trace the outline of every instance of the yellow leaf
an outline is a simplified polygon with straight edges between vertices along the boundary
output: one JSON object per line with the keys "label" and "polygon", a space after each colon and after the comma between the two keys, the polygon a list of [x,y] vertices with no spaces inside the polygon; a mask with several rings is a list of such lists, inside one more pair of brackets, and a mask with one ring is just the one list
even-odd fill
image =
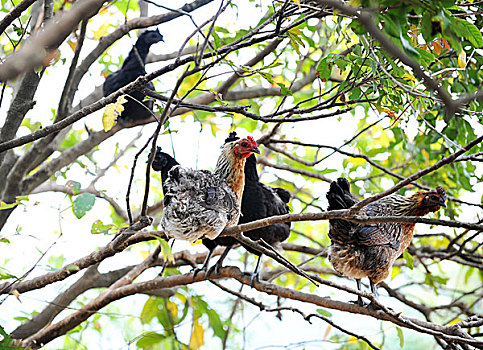
{"label": "yellow leaf", "polygon": [[299,28],[295,27],[290,29],[289,30],[290,33],[298,36],[302,35],[302,33]]}
{"label": "yellow leaf", "polygon": [[288,82],[284,79],[284,77],[282,76],[278,76],[274,77],[273,81],[276,86],[276,83],[281,83],[283,84]]}
{"label": "yellow leaf", "polygon": [[351,158],[350,161],[354,166],[361,166],[366,164],[366,160],[365,160],[361,158]]}
{"label": "yellow leaf", "polygon": [[323,339],[323,340],[327,340],[326,339],[330,332],[332,328],[333,327],[329,324],[324,334]]}
{"label": "yellow leaf", "polygon": [[291,0],[298,5],[299,9],[301,8],[300,1],[301,0]]}
{"label": "yellow leaf", "polygon": [[404,73],[403,78],[408,79],[414,82],[416,81],[415,77],[413,75],[409,74],[405,74]]}
{"label": "yellow leaf", "polygon": [[397,266],[393,266],[391,274],[391,279],[392,279],[396,276],[401,272],[401,268]]}
{"label": "yellow leaf", "polygon": [[164,240],[160,238],[158,238],[159,243],[160,242],[162,254],[165,259],[170,263],[172,263],[175,261],[171,248],[168,243]]}
{"label": "yellow leaf", "polygon": [[124,95],[118,97],[115,103],[110,104],[106,106],[102,119],[104,130],[106,132],[113,128],[116,123],[117,119],[124,109],[123,103],[127,102],[126,98],[125,99]]}
{"label": "yellow leaf", "polygon": [[171,302],[173,301],[168,301],[166,307],[170,313],[176,317],[178,313],[178,308],[176,304],[177,303]]}
{"label": "yellow leaf", "polygon": [[72,41],[74,40],[69,39],[67,42],[70,47],[73,50],[71,51],[75,51],[77,44],[77,42]]}
{"label": "yellow leaf", "polygon": [[464,50],[460,50],[462,51],[458,54],[458,64],[460,68],[465,68],[466,64],[466,54]]}
{"label": "yellow leaf", "polygon": [[108,28],[112,25],[102,24],[98,29],[97,31],[93,31],[93,34],[94,40],[98,41],[99,40],[104,36],[108,34]]}
{"label": "yellow leaf", "polygon": [[429,160],[429,153],[424,149],[423,148],[421,152],[423,156],[426,160]]}
{"label": "yellow leaf", "polygon": [[150,254],[150,252],[145,250],[141,250],[140,253],[143,259],[145,260]]}
{"label": "yellow leaf", "polygon": [[351,336],[348,341],[348,344],[357,344],[358,342],[358,338],[357,338],[353,336]]}
{"label": "yellow leaf", "polygon": [[20,298],[20,294],[17,289],[15,289],[11,292],[17,299],[17,300],[21,302]]}
{"label": "yellow leaf", "polygon": [[464,320],[461,320],[463,319],[457,318],[451,321],[446,325],[450,326],[456,324]]}
{"label": "yellow leaf", "polygon": [[204,330],[203,328],[199,323],[197,318],[193,323],[193,327],[192,331],[189,345],[189,349],[195,350],[200,348],[200,347],[204,345]]}
{"label": "yellow leaf", "polygon": [[382,108],[382,111],[386,112],[390,117],[395,118],[396,118],[395,113],[387,108],[383,107],[385,108]]}

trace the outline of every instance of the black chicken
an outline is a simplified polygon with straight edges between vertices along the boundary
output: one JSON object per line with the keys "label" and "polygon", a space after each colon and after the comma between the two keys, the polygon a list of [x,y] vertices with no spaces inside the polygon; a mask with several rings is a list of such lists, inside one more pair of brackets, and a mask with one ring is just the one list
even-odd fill
{"label": "black chicken", "polygon": [[[108,75],[103,85],[103,95],[107,96],[128,84],[136,80],[137,78],[146,74],[145,67],[146,58],[148,54],[151,45],[158,42],[163,41],[163,37],[157,29],[153,31],[146,31],[141,34],[127,57],[124,61],[121,69]],[[147,119],[151,117],[151,112],[154,104],[152,100],[143,101],[145,95],[139,90],[133,90],[126,97],[127,101],[124,105],[124,109],[119,117],[118,122],[122,125],[127,125],[139,120]],[[154,86],[151,81],[145,86],[151,90],[154,90]]]}
{"label": "black chicken", "polygon": [[[335,270],[347,277],[356,279],[358,289],[361,289],[361,277],[369,277],[371,290],[377,297],[376,285],[388,277],[394,262],[410,244],[414,231],[415,223],[399,223],[393,222],[370,224],[361,224],[339,219],[329,220],[330,226],[329,236],[331,243],[329,250],[329,258]],[[443,187],[438,186],[435,191],[426,191],[418,192],[409,197],[393,194],[371,203],[361,209],[360,214],[370,216],[423,216],[431,212],[439,211],[440,207],[445,207],[446,193]],[[328,210],[348,209],[358,202],[351,194],[349,182],[344,178],[340,178],[331,183],[327,197],[329,204]],[[359,296],[358,301],[361,306],[363,301]]]}
{"label": "black chicken", "polygon": [[[287,204],[290,200],[290,193],[284,189],[278,188],[273,188],[260,183],[256,167],[256,157],[252,155],[246,159],[245,168],[245,184],[242,198],[241,209],[242,214],[238,222],[240,224],[257,220],[272,216],[287,214],[289,211]],[[285,223],[275,224],[247,232],[243,234],[254,241],[261,239],[274,247],[289,238],[291,223]],[[203,244],[209,249],[209,253],[202,267],[194,270],[194,275],[201,271],[206,271],[213,251],[218,246],[222,246],[226,247],[216,264],[209,270],[217,272],[222,265],[224,259],[232,247],[239,242],[233,237],[226,236],[213,239],[203,239]],[[174,158],[163,152],[158,148],[158,150],[153,161],[153,169],[161,172],[161,176],[163,183],[172,167],[178,164]],[[255,270],[251,277],[251,282],[258,278],[261,253],[247,246],[243,246],[250,252],[259,256]],[[235,133],[231,133],[225,142],[231,142],[238,139]]]}

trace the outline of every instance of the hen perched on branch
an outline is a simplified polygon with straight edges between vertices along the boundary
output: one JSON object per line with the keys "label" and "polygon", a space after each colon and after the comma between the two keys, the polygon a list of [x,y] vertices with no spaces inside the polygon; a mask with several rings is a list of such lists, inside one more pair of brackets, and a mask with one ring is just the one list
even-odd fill
{"label": "hen perched on branch", "polygon": [[244,185],[244,169],[246,158],[255,153],[259,153],[256,142],[252,137],[243,139],[225,144],[218,159],[214,172],[203,170],[194,170],[177,165],[172,166],[163,179],[164,203],[164,208],[161,220],[161,227],[164,232],[171,237],[191,241],[206,237],[213,239],[217,237],[225,227],[235,225],[238,221],[240,214],[240,208]]}
{"label": "hen perched on branch", "polygon": [[[146,59],[151,45],[158,42],[163,41],[163,37],[157,29],[153,31],[146,31],[141,34],[127,57],[124,61],[121,69],[108,75],[103,85],[103,95],[107,96],[128,84],[136,80],[137,78],[146,74],[145,67]],[[145,95],[139,90],[134,90],[126,96],[127,101],[124,105],[124,109],[119,118],[120,124],[130,124],[137,120],[142,120],[150,118],[153,107],[153,100],[143,101]],[[154,91],[153,82],[149,82],[146,87]]]}
{"label": "hen perched on branch", "polygon": [[[256,159],[253,154],[247,158],[245,166],[245,183],[241,205],[241,214],[238,224],[245,223],[272,216],[285,214],[289,212],[287,204],[291,197],[289,192],[280,188],[273,188],[260,183],[256,167]],[[244,233],[244,235],[254,240],[259,240],[261,238],[270,245],[275,246],[289,238],[291,223],[287,223],[276,224],[254,230]],[[204,263],[202,268],[195,269],[194,274],[207,269],[213,250],[218,246],[222,246],[227,247],[213,268],[216,272],[222,265],[224,259],[230,250],[234,245],[239,243],[234,237],[226,236],[213,239],[203,239],[203,244],[209,249],[209,253]],[[163,185],[163,192],[166,193],[165,182],[168,177],[168,173],[172,167],[178,165],[178,162],[172,157],[158,149],[152,164],[153,169],[160,172]],[[252,281],[257,277],[260,264],[260,257],[257,261],[257,266],[252,276]],[[238,140],[233,132],[224,142],[230,142]],[[261,257],[261,253],[247,246],[243,246],[250,252]]]}
{"label": "hen perched on branch", "polygon": [[[329,220],[330,226],[329,236],[331,243],[329,250],[329,258],[335,270],[347,277],[356,279],[358,290],[361,286],[360,278],[369,277],[371,290],[377,297],[376,285],[388,277],[394,262],[409,245],[412,239],[415,223],[397,223],[393,222],[369,224],[359,224],[339,219]],[[359,214],[370,216],[423,216],[429,213],[438,211],[441,207],[445,207],[446,193],[443,187],[438,186],[435,191],[428,191],[418,192],[409,197],[393,194],[373,202],[362,208]],[[329,204],[328,210],[348,209],[358,202],[350,192],[349,182],[344,178],[340,178],[331,183],[327,197]],[[362,300],[359,296],[358,302],[362,305]]]}
{"label": "hen perched on branch", "polygon": [[[290,212],[287,204],[290,200],[291,196],[289,192],[283,189],[271,187],[259,182],[259,178],[256,167],[257,162],[256,157],[253,155],[247,158],[245,166],[245,186],[242,199],[241,208],[241,214],[238,224],[246,223],[273,216],[286,214]],[[290,234],[291,223],[287,222],[272,225],[242,233],[247,237],[255,241],[259,241],[262,239],[271,246],[277,246],[288,238]],[[202,267],[194,271],[195,275],[200,271],[206,270],[213,251],[218,246],[226,246],[225,250],[217,262],[213,267],[216,272],[222,265],[224,259],[230,250],[238,241],[232,237],[219,237],[213,240],[204,239],[203,244],[209,249],[209,253]],[[245,249],[258,256],[257,264],[254,273],[252,274],[251,281],[258,277],[261,258],[261,253],[253,248],[247,246],[242,243]],[[232,132],[225,142],[237,140],[236,133]]]}

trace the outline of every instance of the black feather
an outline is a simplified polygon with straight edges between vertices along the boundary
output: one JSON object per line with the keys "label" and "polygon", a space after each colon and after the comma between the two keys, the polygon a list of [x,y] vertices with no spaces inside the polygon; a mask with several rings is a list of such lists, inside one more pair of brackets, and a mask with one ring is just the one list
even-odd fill
{"label": "black feather", "polygon": [[[146,74],[145,67],[146,58],[148,54],[151,45],[160,41],[163,41],[163,37],[157,29],[153,31],[146,31],[141,34],[127,57],[124,61],[121,69],[108,75],[103,85],[103,95],[107,96],[128,84],[136,80],[137,78]],[[143,102],[145,95],[139,90],[134,90],[126,96],[127,101],[124,105],[124,109],[119,118],[118,122],[124,125],[129,124],[137,120],[143,120],[151,117],[149,110],[153,111],[153,100],[148,100]],[[146,86],[149,90],[154,90],[153,82],[149,82]],[[145,106],[144,108],[141,103]]]}
{"label": "black feather", "polygon": [[164,183],[168,176],[168,172],[175,166],[179,164],[173,157],[166,153],[161,151],[161,147],[158,146],[152,165],[153,170],[161,172],[161,176],[163,187],[163,193],[166,194]]}
{"label": "black feather", "polygon": [[[328,211],[335,210],[348,209],[352,207],[357,201],[352,195],[350,191],[350,185],[347,179],[343,178],[338,178],[337,181],[333,181],[330,185],[329,191],[326,196],[329,204]],[[352,237],[350,237],[350,233],[358,225],[349,221],[337,219],[334,219],[330,221],[331,228],[329,232],[329,239],[339,242],[348,242],[352,241]]]}

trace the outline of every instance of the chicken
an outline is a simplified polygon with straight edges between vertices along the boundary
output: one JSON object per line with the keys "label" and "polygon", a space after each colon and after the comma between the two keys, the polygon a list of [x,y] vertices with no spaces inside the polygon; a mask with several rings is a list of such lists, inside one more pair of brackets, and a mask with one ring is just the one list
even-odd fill
{"label": "chicken", "polygon": [[[389,276],[394,262],[409,245],[412,239],[415,223],[391,223],[359,224],[339,219],[331,219],[330,224],[329,237],[332,241],[329,250],[329,259],[335,270],[347,277],[356,279],[358,290],[361,286],[360,278],[369,277],[371,290],[377,297],[376,285]],[[428,191],[418,192],[409,197],[393,194],[371,203],[361,209],[359,215],[376,216],[423,216],[429,213],[438,211],[441,207],[445,207],[446,193],[443,187],[438,186],[435,191]],[[331,183],[327,197],[329,204],[328,210],[348,209],[354,205],[357,201],[350,192],[349,182],[344,178],[340,178]],[[359,296],[358,302],[362,306],[362,300]]]}
{"label": "chicken", "polygon": [[[259,182],[258,174],[256,168],[256,159],[253,154],[247,158],[245,165],[245,185],[241,205],[241,214],[238,224],[245,223],[271,216],[285,214],[289,212],[287,204],[291,197],[289,192],[280,188],[273,188],[265,185]],[[262,238],[271,245],[277,245],[289,238],[291,223],[281,223],[247,232],[245,235],[254,240],[258,240]],[[206,271],[213,251],[218,246],[222,246],[226,247],[222,255],[217,262],[209,272],[214,268],[215,274],[222,265],[224,259],[230,250],[234,245],[240,243],[233,237],[225,236],[212,239],[203,238],[203,244],[209,249],[209,253],[202,267],[194,270],[194,276],[201,271]],[[176,160],[168,154],[163,152],[158,148],[152,164],[153,169],[161,172],[161,177],[163,185],[163,192],[167,193],[164,184],[168,176],[170,169],[179,164]],[[257,267],[252,275],[252,283],[258,275],[258,271],[260,264],[260,258],[257,263]],[[230,142],[238,140],[233,132],[224,142]],[[260,257],[260,253],[247,246],[243,246],[250,252]]]}
{"label": "chicken", "polygon": [[167,178],[163,181],[164,201],[164,208],[161,220],[161,228],[168,236],[183,240],[194,241],[198,239],[207,237],[213,239],[217,237],[225,227],[235,225],[238,221],[240,214],[240,208],[245,179],[244,174],[245,159],[254,153],[260,153],[255,140],[250,136],[243,139],[227,143],[223,146],[214,171],[200,170],[194,170],[177,165],[173,166],[167,173]]}
{"label": "chicken", "polygon": [[[288,203],[291,197],[289,192],[283,189],[270,187],[262,183],[260,183],[256,167],[256,157],[252,154],[247,160],[245,166],[245,186],[242,199],[241,208],[241,214],[238,224],[246,223],[272,216],[287,214],[289,211]],[[291,224],[290,222],[271,225],[243,233],[244,235],[255,241],[262,239],[269,244],[273,246],[277,246],[289,237]],[[209,253],[202,267],[194,271],[195,276],[200,271],[206,270],[213,251],[218,246],[222,246],[226,247],[223,253],[217,262],[209,272],[213,270],[217,273],[229,251],[238,241],[232,237],[219,237],[213,240],[207,239],[203,239],[203,244],[209,249]],[[257,264],[254,272],[251,276],[251,284],[258,277],[261,258],[261,253],[247,246],[242,243],[245,249],[258,256]],[[236,133],[232,132],[225,142],[237,140]]]}
{"label": "chicken", "polygon": [[[146,58],[148,54],[151,45],[158,42],[163,41],[163,37],[157,29],[153,31],[146,31],[141,34],[127,57],[124,61],[121,69],[108,75],[103,85],[103,95],[107,96],[128,84],[136,80],[137,78],[146,74],[145,67]],[[133,123],[134,121],[147,119],[151,117],[151,112],[153,109],[153,100],[148,100],[143,102],[145,95],[139,90],[133,90],[126,97],[127,101],[124,105],[124,109],[119,118],[119,124],[125,125]],[[146,87],[154,91],[153,82],[149,82]]]}

